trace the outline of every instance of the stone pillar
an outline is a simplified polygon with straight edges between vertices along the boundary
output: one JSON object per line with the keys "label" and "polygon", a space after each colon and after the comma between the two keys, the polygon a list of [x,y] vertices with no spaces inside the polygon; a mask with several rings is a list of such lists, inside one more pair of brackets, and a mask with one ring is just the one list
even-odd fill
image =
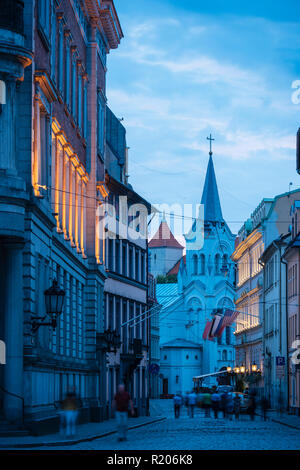
{"label": "stone pillar", "polygon": [[[8,244],[4,246],[6,254],[6,271],[4,308],[5,324],[6,362],[4,373],[4,386],[5,390],[23,398],[23,287],[22,244]],[[18,422],[22,420],[23,404],[21,399],[6,393],[4,395],[4,413],[7,420],[13,422]]]}

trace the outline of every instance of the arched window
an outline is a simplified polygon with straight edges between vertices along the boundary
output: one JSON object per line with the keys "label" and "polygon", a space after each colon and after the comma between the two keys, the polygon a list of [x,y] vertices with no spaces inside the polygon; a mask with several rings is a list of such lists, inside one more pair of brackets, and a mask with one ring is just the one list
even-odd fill
{"label": "arched window", "polygon": [[216,254],[215,259],[215,274],[219,274],[220,272],[220,263],[221,259],[219,254]]}
{"label": "arched window", "polygon": [[196,275],[198,274],[198,259],[197,255],[193,255],[193,274]]}
{"label": "arched window", "polygon": [[205,256],[206,255],[202,254],[200,256],[200,273],[201,275],[205,275]]}
{"label": "arched window", "polygon": [[223,361],[227,361],[227,350],[223,350],[222,355],[222,359]]}
{"label": "arched window", "polygon": [[[226,254],[224,254],[222,258],[222,268],[224,271],[226,268],[228,273],[228,255]],[[221,272],[225,275],[226,273],[225,271]]]}

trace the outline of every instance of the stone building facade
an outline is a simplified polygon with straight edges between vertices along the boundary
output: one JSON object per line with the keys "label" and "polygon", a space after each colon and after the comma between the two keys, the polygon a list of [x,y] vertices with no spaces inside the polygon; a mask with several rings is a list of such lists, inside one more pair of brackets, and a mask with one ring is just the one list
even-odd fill
{"label": "stone building facade", "polygon": [[[134,200],[141,200],[133,190],[106,168],[109,161],[107,146],[106,62],[108,53],[117,47],[123,35],[113,0],[8,0],[3,2],[0,24],[0,83],[5,95],[0,111],[0,232],[1,274],[0,339],[5,341],[7,350],[6,365],[1,369],[0,378],[1,393],[0,402],[1,411],[7,421],[21,421],[24,410],[26,420],[31,422],[41,419],[50,422],[57,415],[57,407],[69,387],[75,387],[82,400],[81,419],[92,419],[93,409],[98,417],[104,417],[110,392],[106,381],[109,374],[104,366],[98,339],[107,326],[110,313],[103,314],[107,293],[115,289],[129,307],[129,291],[113,286],[113,276],[107,272],[107,248],[103,233],[99,232],[97,210],[109,196],[106,184],[120,186]],[[49,288],[55,278],[65,293],[64,309],[55,330],[42,326],[34,333],[31,321],[45,317],[44,289]],[[137,292],[138,304],[134,304],[134,314],[146,306],[146,241],[139,249],[139,279],[132,281]],[[118,319],[113,321],[114,328],[118,328]],[[142,387],[147,387],[146,379]]]}

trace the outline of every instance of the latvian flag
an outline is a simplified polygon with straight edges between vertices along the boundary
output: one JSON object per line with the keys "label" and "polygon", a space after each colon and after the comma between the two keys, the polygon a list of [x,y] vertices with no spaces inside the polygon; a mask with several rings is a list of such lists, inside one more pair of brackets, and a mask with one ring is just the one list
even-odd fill
{"label": "latvian flag", "polygon": [[208,335],[210,331],[211,327],[212,321],[207,321],[202,337],[204,340],[208,339]]}
{"label": "latvian flag", "polygon": [[239,314],[241,312],[230,310],[232,309],[226,309],[224,315],[221,320],[221,322],[219,322],[217,327],[214,333],[216,335],[214,336],[220,337],[226,327],[231,325],[235,320]]}

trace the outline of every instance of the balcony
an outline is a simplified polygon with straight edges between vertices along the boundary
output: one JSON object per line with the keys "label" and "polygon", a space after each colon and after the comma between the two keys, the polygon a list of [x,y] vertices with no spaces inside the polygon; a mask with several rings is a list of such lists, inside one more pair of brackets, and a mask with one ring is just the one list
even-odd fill
{"label": "balcony", "polygon": [[15,32],[19,34],[24,34],[24,20],[23,18],[24,2],[20,0],[0,0],[0,29],[4,29],[9,30]]}

